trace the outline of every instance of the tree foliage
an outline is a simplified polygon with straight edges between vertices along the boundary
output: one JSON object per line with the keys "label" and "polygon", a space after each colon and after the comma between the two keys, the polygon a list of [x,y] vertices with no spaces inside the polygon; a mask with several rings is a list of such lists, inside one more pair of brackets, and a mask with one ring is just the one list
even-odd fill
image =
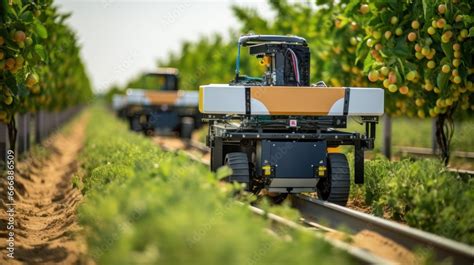
{"label": "tree foliage", "polygon": [[428,115],[432,117],[448,113],[459,106],[463,110],[474,111],[472,93],[474,89],[472,82],[473,65],[472,56],[474,49],[472,36],[474,35],[473,21],[471,4],[467,1],[433,1],[425,0],[412,2],[384,1],[371,1],[370,5],[362,4],[353,8],[360,10],[364,7],[368,8],[368,12],[363,15],[360,11],[358,16],[363,17],[366,30],[364,41],[358,46],[358,59],[364,60],[365,71],[373,82],[386,88],[390,94],[389,108],[397,114],[417,115],[422,118]]}
{"label": "tree foliage", "polygon": [[[179,68],[186,85],[184,89],[196,89],[201,84],[213,82],[226,82],[232,77],[236,51],[236,41],[240,34],[252,33],[261,34],[285,34],[302,36],[307,39],[312,53],[311,76],[313,81],[324,80],[329,86],[374,86],[386,88],[386,112],[395,115],[417,116],[421,118],[429,116],[433,117],[453,111],[458,107],[470,113],[474,110],[472,53],[474,49],[472,35],[474,35],[472,11],[472,5],[467,1],[438,1],[432,0],[399,2],[395,1],[373,1],[349,0],[337,2],[324,1],[290,4],[285,1],[270,0],[269,4],[275,14],[274,19],[266,19],[256,10],[236,6],[232,9],[242,26],[238,32],[231,32],[229,41],[223,41],[223,37],[216,35],[210,38],[203,37],[195,43],[185,42],[179,54],[172,54],[167,58],[158,62],[162,66],[173,66]],[[243,59],[243,72],[258,73],[258,65],[256,61]]]}
{"label": "tree foliage", "polygon": [[70,14],[63,14],[54,6],[52,0],[37,0],[33,1],[19,0],[2,0],[0,8],[0,121],[6,123],[15,123],[13,118],[16,113],[34,112],[40,109],[59,110],[89,100],[92,95],[91,87],[79,54],[80,49],[75,34],[64,22]]}

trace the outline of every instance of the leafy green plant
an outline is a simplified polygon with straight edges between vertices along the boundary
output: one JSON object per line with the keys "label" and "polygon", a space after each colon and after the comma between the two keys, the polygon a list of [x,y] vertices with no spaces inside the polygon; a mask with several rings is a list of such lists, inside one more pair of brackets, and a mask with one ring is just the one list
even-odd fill
{"label": "leafy green plant", "polygon": [[425,159],[415,161],[406,159],[398,162],[391,162],[382,158],[366,161],[365,168],[366,183],[362,186],[354,186],[351,196],[353,200],[363,200],[366,205],[371,207],[371,211],[375,214],[403,222],[410,226],[474,245],[474,237],[471,232],[474,228],[471,221],[474,217],[474,211],[470,205],[474,197],[474,182],[472,178],[464,179],[454,173],[448,172],[444,166],[438,161]]}

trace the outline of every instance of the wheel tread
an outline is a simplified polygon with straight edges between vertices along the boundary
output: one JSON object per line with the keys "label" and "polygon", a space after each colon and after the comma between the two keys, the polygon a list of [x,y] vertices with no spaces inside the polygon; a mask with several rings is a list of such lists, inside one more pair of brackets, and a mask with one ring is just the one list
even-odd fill
{"label": "wheel tread", "polygon": [[232,170],[233,171],[232,175],[228,177],[229,182],[235,181],[241,183],[249,183],[250,179],[249,172],[249,166],[248,161],[247,154],[242,152],[236,152],[232,153],[228,153],[225,158],[225,164],[229,166]]}
{"label": "wheel tread", "polygon": [[[349,196],[350,188],[350,172],[348,164],[347,159],[344,154],[338,153],[332,153],[328,155],[328,165],[330,169],[329,171],[330,175],[329,176],[331,185],[329,195],[324,199],[330,202],[344,206],[346,205]],[[322,198],[322,195],[318,193],[318,197]]]}

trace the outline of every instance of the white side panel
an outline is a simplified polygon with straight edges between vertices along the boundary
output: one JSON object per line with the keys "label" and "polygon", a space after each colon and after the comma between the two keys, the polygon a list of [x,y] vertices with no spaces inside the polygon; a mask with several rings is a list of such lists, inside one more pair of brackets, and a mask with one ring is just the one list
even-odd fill
{"label": "white side panel", "polygon": [[264,104],[260,101],[252,98],[251,101],[251,114],[254,115],[268,115],[270,114],[268,110]]}
{"label": "white side panel", "polygon": [[351,116],[366,116],[383,115],[384,111],[384,90],[379,88],[354,88],[350,87],[350,93],[348,113]]}
{"label": "white side panel", "polygon": [[118,110],[122,108],[126,105],[127,101],[126,96],[120,95],[114,95],[112,101],[112,105],[114,110]]}
{"label": "white side panel", "polygon": [[179,96],[176,103],[177,106],[190,106],[194,107],[198,106],[198,102],[199,94],[197,91],[180,91]]}
{"label": "white side panel", "polygon": [[136,89],[130,88],[132,89],[127,89],[127,104],[142,105],[150,105],[150,103],[148,99],[147,99],[145,95],[145,91],[142,89]]}
{"label": "white side panel", "polygon": [[[202,112],[209,114],[245,114],[245,86],[230,86],[226,84],[220,84],[218,85],[211,85],[201,86],[202,92]],[[372,116],[383,115],[384,111],[384,90],[379,88],[355,88],[351,87],[348,112],[348,116]],[[269,111],[263,103],[257,100],[251,99],[251,107],[252,115],[268,115]],[[344,105],[344,100],[340,99],[334,103],[327,115],[343,115]],[[196,95],[189,95],[190,100]]]}
{"label": "white side panel", "polygon": [[334,103],[329,112],[328,115],[335,115],[335,116],[339,115],[343,115],[344,107],[344,98],[341,98]]}
{"label": "white side panel", "polygon": [[208,114],[245,114],[246,110],[245,105],[245,86],[231,86],[224,84],[219,85],[211,85],[201,86],[203,95],[202,96],[203,103],[202,106],[202,112]]}

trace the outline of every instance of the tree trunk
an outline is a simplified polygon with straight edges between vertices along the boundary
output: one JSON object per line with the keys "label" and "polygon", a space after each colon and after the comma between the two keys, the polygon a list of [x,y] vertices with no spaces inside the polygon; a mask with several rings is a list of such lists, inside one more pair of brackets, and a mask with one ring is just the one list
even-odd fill
{"label": "tree trunk", "polygon": [[8,128],[8,133],[10,146],[9,148],[15,152],[16,152],[16,147],[17,131],[15,117],[13,116],[7,126]]}
{"label": "tree trunk", "polygon": [[450,145],[454,130],[454,123],[452,118],[453,114],[453,110],[451,110],[443,114],[440,114],[436,119],[436,138],[437,142],[440,152],[440,157],[444,164],[448,166],[450,155]]}
{"label": "tree trunk", "polygon": [[383,139],[382,151],[386,158],[390,160],[391,159],[392,133],[392,121],[391,117],[386,114],[383,117],[383,131],[382,135]]}

